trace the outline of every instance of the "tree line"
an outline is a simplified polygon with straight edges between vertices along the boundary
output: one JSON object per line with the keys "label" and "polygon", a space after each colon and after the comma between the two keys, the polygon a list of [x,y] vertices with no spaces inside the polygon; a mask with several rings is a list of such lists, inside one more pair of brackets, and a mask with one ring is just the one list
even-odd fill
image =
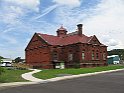
{"label": "tree line", "polygon": [[120,59],[123,60],[124,60],[124,49],[114,49],[110,51],[108,51],[108,56],[115,55],[119,55]]}

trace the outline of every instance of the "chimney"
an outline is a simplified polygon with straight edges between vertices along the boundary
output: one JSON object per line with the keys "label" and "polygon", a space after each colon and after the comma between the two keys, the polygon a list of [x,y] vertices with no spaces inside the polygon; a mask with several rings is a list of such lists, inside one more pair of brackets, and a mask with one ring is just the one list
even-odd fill
{"label": "chimney", "polygon": [[82,28],[83,24],[79,24],[77,25],[78,29],[78,35],[81,36],[82,36]]}

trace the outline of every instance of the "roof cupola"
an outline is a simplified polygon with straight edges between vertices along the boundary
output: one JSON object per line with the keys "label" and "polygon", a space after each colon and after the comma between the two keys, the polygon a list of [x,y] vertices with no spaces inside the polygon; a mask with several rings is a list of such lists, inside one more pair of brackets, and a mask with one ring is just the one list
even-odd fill
{"label": "roof cupola", "polygon": [[57,30],[57,36],[62,37],[66,35],[67,34],[67,30],[62,26]]}

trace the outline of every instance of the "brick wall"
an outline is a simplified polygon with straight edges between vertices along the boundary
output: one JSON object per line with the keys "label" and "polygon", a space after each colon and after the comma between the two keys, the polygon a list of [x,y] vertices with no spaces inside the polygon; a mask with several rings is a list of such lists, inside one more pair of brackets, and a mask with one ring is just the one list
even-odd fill
{"label": "brick wall", "polygon": [[[61,61],[65,62],[65,67],[67,68],[74,67],[75,64],[78,63],[80,64],[80,67],[97,66],[102,66],[106,65],[106,59],[103,59],[103,55],[104,53],[106,54],[105,56],[107,59],[107,48],[106,46],[96,45],[88,44],[84,44],[80,43],[74,44],[63,46],[53,46],[48,44],[36,34],[35,33],[28,45],[26,49],[25,48],[26,63],[29,64],[33,65],[36,68],[42,68],[47,69],[54,68],[55,63],[53,57],[53,52],[57,52],[57,62],[63,62]],[[73,60],[69,60],[69,54],[73,54]],[[82,59],[82,51],[83,51],[85,55],[84,59]],[[94,60],[92,60],[92,52],[94,52]],[[97,56],[97,52],[98,54],[98,59]]]}

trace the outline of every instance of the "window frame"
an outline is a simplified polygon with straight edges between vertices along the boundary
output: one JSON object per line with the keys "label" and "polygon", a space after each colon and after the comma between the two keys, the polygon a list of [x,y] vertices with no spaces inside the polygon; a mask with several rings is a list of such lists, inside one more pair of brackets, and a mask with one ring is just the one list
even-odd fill
{"label": "window frame", "polygon": [[93,50],[91,56],[93,61],[94,59],[95,61],[95,54]]}
{"label": "window frame", "polygon": [[54,51],[52,54],[52,59],[54,60],[58,60],[58,55],[57,51]]}
{"label": "window frame", "polygon": [[82,60],[85,60],[85,51],[82,51]]}
{"label": "window frame", "polygon": [[96,56],[97,61],[99,58],[99,53],[97,51]]}
{"label": "window frame", "polygon": [[103,60],[106,60],[106,53],[104,51],[103,56]]}
{"label": "window frame", "polygon": [[73,61],[73,53],[69,53],[68,55],[68,59],[69,61]]}

